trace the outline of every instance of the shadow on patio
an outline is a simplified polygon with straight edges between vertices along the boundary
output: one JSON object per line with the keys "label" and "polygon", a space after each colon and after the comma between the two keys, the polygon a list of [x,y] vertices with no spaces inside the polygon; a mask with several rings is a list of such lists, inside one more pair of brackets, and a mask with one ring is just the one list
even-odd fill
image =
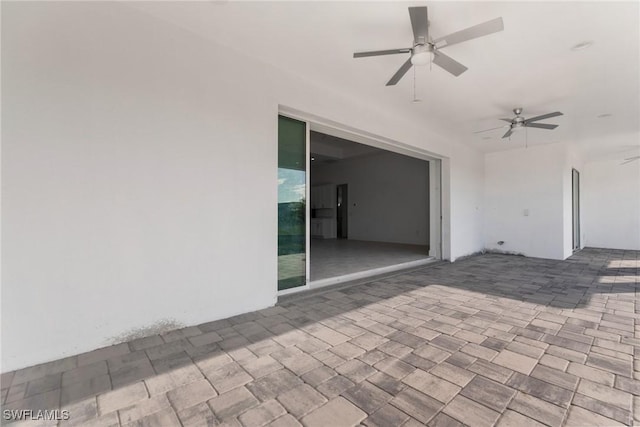
{"label": "shadow on patio", "polygon": [[[217,397],[240,387],[249,391],[243,402],[250,408],[306,383],[320,390],[323,401],[347,392],[370,374],[373,379],[381,360],[390,357],[425,371],[443,361],[428,359],[433,348],[454,358],[465,345],[496,354],[517,338],[535,340],[563,355],[567,352],[589,353],[595,336],[622,336],[621,345],[638,344],[634,337],[635,294],[639,287],[639,252],[587,248],[565,261],[559,261],[491,254],[470,257],[452,264],[442,263],[353,286],[289,298],[271,308],[128,342],[2,375],[2,409],[69,409],[73,424],[97,419],[123,424],[157,413],[167,418],[153,420],[164,425],[183,420],[184,410],[212,425],[234,413]],[[323,391],[312,373],[325,369],[345,380]],[[392,397],[401,391],[401,383],[385,374],[373,382]],[[607,361],[621,375],[631,376],[632,365]],[[589,330],[598,331],[592,337],[582,333]],[[195,404],[209,402],[194,411]]]}

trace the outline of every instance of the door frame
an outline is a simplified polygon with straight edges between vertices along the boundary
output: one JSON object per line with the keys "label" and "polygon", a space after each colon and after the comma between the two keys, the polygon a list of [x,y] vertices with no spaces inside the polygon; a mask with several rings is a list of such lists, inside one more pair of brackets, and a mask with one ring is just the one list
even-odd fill
{"label": "door frame", "polygon": [[[342,220],[342,224],[336,223],[336,239],[348,239],[348,232],[349,228],[348,223],[348,182],[343,184],[336,184],[336,204],[339,199],[344,207],[343,210],[347,212],[345,216],[341,215]],[[345,191],[342,192],[339,198],[337,193],[342,189],[342,190],[346,189],[346,197],[347,203],[344,202],[345,198]],[[344,237],[340,236],[340,231],[344,231],[346,227],[346,236]],[[340,209],[336,205],[336,219],[340,210]]]}
{"label": "door frame", "polygon": [[355,142],[429,162],[429,223],[430,234],[429,255],[439,260],[447,258],[450,251],[450,234],[442,229],[449,224],[449,210],[446,205],[449,199],[448,170],[449,160],[444,156],[387,138],[363,131],[286,106],[278,105],[278,114],[293,119],[306,123],[306,201],[306,253],[305,258],[306,276],[305,285],[276,292],[278,296],[299,292],[316,288],[310,286],[310,225],[311,221],[310,196],[310,134],[312,130]]}
{"label": "door frame", "polygon": [[580,213],[580,172],[576,169],[572,167],[571,176],[572,198],[572,249],[574,252],[581,249],[581,227],[580,220],[581,222]]}
{"label": "door frame", "polygon": [[310,255],[310,239],[311,235],[310,224],[311,211],[310,202],[310,125],[309,121],[303,118],[300,118],[282,111],[278,111],[278,115],[302,122],[305,124],[305,254],[304,258],[305,266],[305,281],[304,285],[282,290],[278,290],[278,285],[277,274],[276,277],[276,285],[277,295],[281,296],[309,289],[310,265],[309,259]]}

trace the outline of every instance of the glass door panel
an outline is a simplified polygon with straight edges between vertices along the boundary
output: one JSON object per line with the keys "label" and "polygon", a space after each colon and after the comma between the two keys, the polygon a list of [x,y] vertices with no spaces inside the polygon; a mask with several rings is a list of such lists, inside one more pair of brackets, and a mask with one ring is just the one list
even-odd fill
{"label": "glass door panel", "polygon": [[305,285],[306,281],[306,138],[306,124],[300,121],[281,116],[279,116],[278,131],[278,291]]}

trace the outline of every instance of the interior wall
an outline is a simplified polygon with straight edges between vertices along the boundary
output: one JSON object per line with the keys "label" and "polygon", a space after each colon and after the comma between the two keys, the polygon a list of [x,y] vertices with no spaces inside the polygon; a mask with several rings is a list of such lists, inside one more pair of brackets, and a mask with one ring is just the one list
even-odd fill
{"label": "interior wall", "polygon": [[640,161],[636,161],[622,165],[620,158],[608,160],[588,162],[584,164],[584,172],[580,175],[582,180],[584,238],[586,245],[591,247],[640,250]]}
{"label": "interior wall", "polygon": [[[277,117],[279,106],[284,105],[450,158],[452,167],[444,169],[445,215],[451,210],[451,229],[467,230],[461,234],[443,234],[451,259],[481,249],[481,228],[464,211],[469,193],[482,186],[482,158],[477,152],[430,130],[423,123],[398,115],[392,107],[376,106],[249,57],[241,50],[229,49],[135,10],[120,2],[3,2],[2,7],[2,315],[2,372],[36,364],[182,325],[196,324],[272,305],[276,302],[277,254]],[[198,7],[196,3],[175,3],[165,7]]]}
{"label": "interior wall", "polygon": [[429,181],[428,162],[389,152],[382,152],[330,163],[312,164],[311,175],[312,184],[332,183],[338,185],[348,183],[348,225],[349,239],[358,240],[425,245],[429,245]]}
{"label": "interior wall", "polygon": [[[486,197],[485,244],[487,249],[521,254],[534,257],[557,259],[565,259],[565,239],[566,181],[567,148],[561,144],[551,144],[489,153],[485,154],[485,193]],[[503,241],[502,245],[497,243]]]}

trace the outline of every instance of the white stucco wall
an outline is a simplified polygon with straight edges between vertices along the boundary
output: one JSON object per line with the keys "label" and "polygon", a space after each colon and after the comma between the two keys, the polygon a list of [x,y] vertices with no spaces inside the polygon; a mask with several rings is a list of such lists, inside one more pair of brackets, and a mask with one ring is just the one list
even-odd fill
{"label": "white stucco wall", "polygon": [[[475,153],[465,150],[461,147],[455,146],[453,150],[450,162],[444,162],[444,168],[451,168],[450,182],[443,181],[443,188],[450,185],[450,223],[446,221],[447,215],[446,206],[443,206],[443,237],[449,232],[452,250],[450,256],[452,261],[462,256],[476,253],[484,248],[483,226],[487,213],[485,196],[484,179],[486,168],[481,156],[479,161]],[[443,194],[443,198],[448,197]]]}
{"label": "white stucco wall", "polygon": [[442,184],[450,189],[443,211],[452,213],[443,237],[449,238],[451,259],[482,249],[482,155],[403,117],[262,63],[116,3],[3,3],[2,7],[2,183],[2,372],[98,348],[167,324],[191,325],[273,305],[276,301],[277,183],[277,106],[284,105],[451,158]]}
{"label": "white stucco wall", "polygon": [[[570,180],[568,195],[565,188],[565,179],[567,162],[567,148],[561,144],[550,144],[490,153],[485,156],[485,189],[486,205],[485,228],[485,244],[487,249],[523,254],[527,256],[557,259],[565,259],[565,223],[564,210],[568,207],[565,198],[569,197],[568,209],[570,209]],[[504,245],[498,245],[497,241],[504,241]]]}
{"label": "white stucco wall", "polygon": [[584,166],[582,176],[583,192],[583,218],[585,245],[592,247],[640,250],[640,160],[623,165],[620,158],[608,160],[587,162]]}

